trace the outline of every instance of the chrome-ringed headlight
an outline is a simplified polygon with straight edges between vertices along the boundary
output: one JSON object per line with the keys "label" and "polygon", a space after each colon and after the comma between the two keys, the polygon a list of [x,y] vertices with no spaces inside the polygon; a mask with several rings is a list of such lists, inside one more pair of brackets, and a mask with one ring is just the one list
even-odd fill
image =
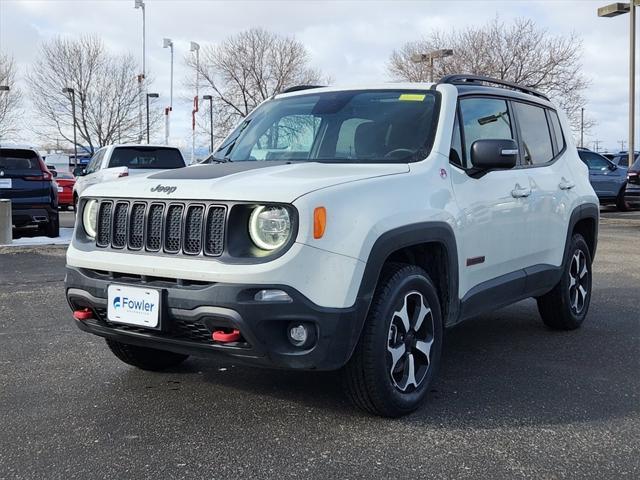
{"label": "chrome-ringed headlight", "polygon": [[98,205],[98,201],[94,199],[89,199],[85,204],[83,209],[82,220],[84,230],[88,237],[92,238],[96,238],[97,223]]}
{"label": "chrome-ringed headlight", "polygon": [[255,207],[250,216],[249,221],[249,233],[252,241],[258,248],[269,251],[275,250],[285,245],[289,239],[292,231],[291,224],[291,216],[286,208],[278,206],[262,206]]}

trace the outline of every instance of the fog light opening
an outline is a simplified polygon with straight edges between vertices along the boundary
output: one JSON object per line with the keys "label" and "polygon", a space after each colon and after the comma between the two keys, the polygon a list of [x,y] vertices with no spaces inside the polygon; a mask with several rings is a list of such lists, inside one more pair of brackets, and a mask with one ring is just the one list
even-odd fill
{"label": "fog light opening", "polygon": [[276,289],[265,289],[257,292],[254,297],[255,301],[266,302],[292,302],[291,298],[285,291]]}
{"label": "fog light opening", "polygon": [[315,343],[316,335],[315,328],[312,324],[304,322],[290,322],[287,328],[287,338],[292,345],[299,348],[309,347]]}

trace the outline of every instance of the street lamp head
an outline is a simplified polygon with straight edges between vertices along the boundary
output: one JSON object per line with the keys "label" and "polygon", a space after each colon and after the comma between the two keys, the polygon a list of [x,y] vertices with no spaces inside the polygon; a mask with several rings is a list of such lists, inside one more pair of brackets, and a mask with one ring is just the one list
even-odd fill
{"label": "street lamp head", "polygon": [[598,8],[597,13],[599,17],[614,17],[626,13],[630,12],[630,3],[625,3],[617,2]]}
{"label": "street lamp head", "polygon": [[143,0],[134,0],[135,2],[135,7],[136,9],[140,8],[144,9],[144,7],[145,5]]}
{"label": "street lamp head", "polygon": [[147,93],[147,97],[150,98],[158,98],[159,96],[159,94],[157,93]]}
{"label": "street lamp head", "polygon": [[167,38],[164,38],[163,41],[163,48],[166,48],[173,47],[173,43],[171,39]]}
{"label": "street lamp head", "polygon": [[211,100],[214,98],[210,95],[204,95],[203,98],[203,100]]}
{"label": "street lamp head", "polygon": [[6,85],[0,85],[0,91],[9,91],[10,89],[10,87]]}
{"label": "street lamp head", "polygon": [[69,87],[64,87],[62,91],[64,93],[74,94],[75,93],[74,89]]}
{"label": "street lamp head", "polygon": [[190,51],[192,52],[199,51],[200,47],[201,46],[197,43],[192,41],[190,43]]}

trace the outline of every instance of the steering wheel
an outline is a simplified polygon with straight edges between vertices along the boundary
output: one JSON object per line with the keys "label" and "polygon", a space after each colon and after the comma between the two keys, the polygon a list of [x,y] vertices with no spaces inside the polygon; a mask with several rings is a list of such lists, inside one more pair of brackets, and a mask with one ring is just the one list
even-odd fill
{"label": "steering wheel", "polygon": [[384,155],[385,160],[386,159],[398,159],[405,158],[405,157],[413,155],[415,153],[414,150],[403,148],[399,148],[390,151]]}

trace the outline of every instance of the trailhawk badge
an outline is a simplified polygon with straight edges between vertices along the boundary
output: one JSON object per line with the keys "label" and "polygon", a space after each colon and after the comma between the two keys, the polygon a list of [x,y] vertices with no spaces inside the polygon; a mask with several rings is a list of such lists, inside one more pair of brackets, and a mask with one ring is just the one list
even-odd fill
{"label": "trailhawk badge", "polygon": [[150,192],[157,192],[162,193],[171,194],[177,190],[177,187],[173,186],[164,186],[160,184],[159,184],[155,187],[151,188]]}

